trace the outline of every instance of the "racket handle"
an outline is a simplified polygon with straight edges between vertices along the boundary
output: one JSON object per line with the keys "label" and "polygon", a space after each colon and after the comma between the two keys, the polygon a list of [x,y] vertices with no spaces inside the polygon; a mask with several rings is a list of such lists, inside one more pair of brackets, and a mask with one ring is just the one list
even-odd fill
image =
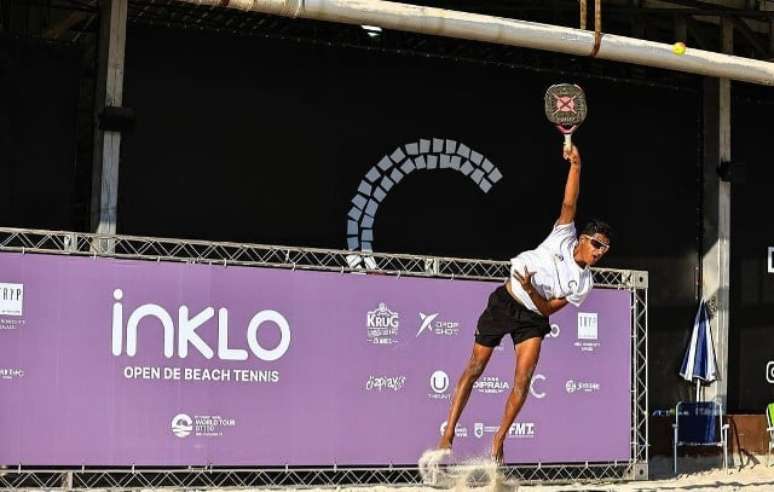
{"label": "racket handle", "polygon": [[565,151],[570,152],[572,149],[572,141],[571,139],[572,135],[568,133],[564,135],[564,147]]}

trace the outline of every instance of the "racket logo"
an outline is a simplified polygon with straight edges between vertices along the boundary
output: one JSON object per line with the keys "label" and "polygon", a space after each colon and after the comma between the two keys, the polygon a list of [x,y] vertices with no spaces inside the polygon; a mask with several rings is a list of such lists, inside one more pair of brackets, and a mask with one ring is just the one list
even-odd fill
{"label": "racket logo", "polygon": [[575,96],[560,96],[554,95],[555,99],[555,109],[554,113],[561,112],[569,112],[574,113],[576,112],[575,101]]}

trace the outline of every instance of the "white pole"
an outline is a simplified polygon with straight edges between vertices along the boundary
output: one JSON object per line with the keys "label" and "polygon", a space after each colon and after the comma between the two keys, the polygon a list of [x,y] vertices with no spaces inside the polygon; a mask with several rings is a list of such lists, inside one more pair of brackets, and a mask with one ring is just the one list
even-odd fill
{"label": "white pole", "polygon": [[695,401],[698,402],[699,400],[700,385],[700,381],[697,377],[696,379],[696,397]]}
{"label": "white pole", "polygon": [[[359,25],[371,25],[390,29],[558,52],[579,56],[590,56],[595,46],[595,32],[565,27],[478,14],[378,0],[181,0],[190,3],[216,7],[221,6],[248,11]],[[766,85],[774,85],[774,63],[690,48],[681,54],[675,52],[672,45],[603,33],[596,58],[648,66],[720,78],[724,78]]]}

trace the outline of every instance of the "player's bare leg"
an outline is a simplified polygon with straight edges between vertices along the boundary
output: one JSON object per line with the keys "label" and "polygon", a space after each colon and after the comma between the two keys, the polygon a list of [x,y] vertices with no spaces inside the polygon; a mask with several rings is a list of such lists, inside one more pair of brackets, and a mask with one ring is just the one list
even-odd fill
{"label": "player's bare leg", "polygon": [[523,341],[515,346],[516,366],[513,386],[508,398],[504,414],[498,430],[493,439],[491,455],[494,460],[499,463],[503,463],[503,445],[511,425],[521,409],[529,392],[532,375],[539,358],[542,338],[534,337]]}
{"label": "player's bare leg", "polygon": [[471,356],[464,371],[458,381],[453,395],[447,420],[447,427],[437,446],[440,449],[450,449],[452,445],[454,437],[454,431],[457,423],[467,402],[474,384],[484,371],[494,349],[475,342]]}

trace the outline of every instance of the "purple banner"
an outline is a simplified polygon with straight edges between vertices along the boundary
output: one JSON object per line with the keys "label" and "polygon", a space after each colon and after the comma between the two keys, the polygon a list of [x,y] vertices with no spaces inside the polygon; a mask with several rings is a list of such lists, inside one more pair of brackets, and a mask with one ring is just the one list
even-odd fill
{"label": "purple banner", "polygon": [[[471,352],[476,321],[496,283],[298,271],[40,255],[0,254],[0,463],[32,465],[302,465],[411,464],[440,438],[455,383]],[[552,317],[552,333],[546,337],[527,403],[508,434],[505,451],[508,462],[571,462],[628,460],[630,453],[630,293],[596,288],[579,310],[569,306]],[[456,432],[455,456],[486,455],[512,385],[515,352],[506,336],[474,390]]]}

